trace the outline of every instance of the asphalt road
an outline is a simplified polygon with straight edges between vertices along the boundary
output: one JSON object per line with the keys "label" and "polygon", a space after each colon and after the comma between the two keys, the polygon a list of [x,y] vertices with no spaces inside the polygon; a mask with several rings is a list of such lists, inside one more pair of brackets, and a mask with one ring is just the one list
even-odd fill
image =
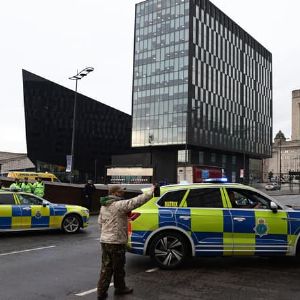
{"label": "asphalt road", "polygon": [[[123,297],[113,295],[113,286],[109,290],[109,299],[139,300],[158,299],[175,300],[192,299],[300,299],[300,260],[292,257],[274,258],[242,257],[192,259],[183,268],[173,271],[165,271],[157,269],[148,258],[127,253],[127,285],[134,287],[134,294]],[[99,234],[95,215],[91,219],[89,228],[76,235],[66,235],[57,231],[17,233],[10,233],[0,234],[0,300],[70,299],[84,300],[96,299],[95,287],[98,278],[100,259]],[[283,202],[293,204],[300,204],[300,195],[277,197]]]}

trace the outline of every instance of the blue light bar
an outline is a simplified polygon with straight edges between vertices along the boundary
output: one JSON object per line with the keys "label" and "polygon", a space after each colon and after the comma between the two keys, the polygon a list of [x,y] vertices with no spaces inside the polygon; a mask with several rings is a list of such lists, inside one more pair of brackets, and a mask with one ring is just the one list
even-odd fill
{"label": "blue light bar", "polygon": [[228,179],[225,177],[221,177],[223,178],[212,178],[204,179],[203,182],[217,183],[221,183],[228,182]]}

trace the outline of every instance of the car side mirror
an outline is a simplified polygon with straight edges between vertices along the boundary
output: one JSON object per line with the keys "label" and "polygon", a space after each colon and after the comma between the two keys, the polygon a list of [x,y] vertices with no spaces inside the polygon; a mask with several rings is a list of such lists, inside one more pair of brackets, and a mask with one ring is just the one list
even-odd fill
{"label": "car side mirror", "polygon": [[45,207],[49,204],[47,202],[43,202],[42,206]]}
{"label": "car side mirror", "polygon": [[270,209],[274,212],[272,213],[277,213],[278,209],[278,206],[275,202],[271,201],[270,204]]}

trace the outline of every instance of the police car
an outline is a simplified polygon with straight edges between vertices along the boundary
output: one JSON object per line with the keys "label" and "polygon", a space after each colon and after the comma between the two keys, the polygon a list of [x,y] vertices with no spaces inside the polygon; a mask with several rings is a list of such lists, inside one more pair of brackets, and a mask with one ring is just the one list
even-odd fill
{"label": "police car", "polygon": [[4,191],[0,190],[0,231],[16,231],[23,230],[46,229],[61,229],[67,233],[77,233],[80,229],[88,226],[89,210],[81,206],[58,204],[54,204],[44,199],[38,197],[34,195],[20,192]]}
{"label": "police car", "polygon": [[239,184],[229,184],[203,183],[201,184],[164,186],[160,188],[160,193],[158,197],[154,197],[141,207],[133,211],[129,217],[129,233],[128,248],[130,252],[138,254],[151,256],[159,267],[166,269],[172,269],[180,266],[188,256],[212,256],[261,255],[295,255],[300,253],[300,209],[284,206],[269,196],[253,188]]}

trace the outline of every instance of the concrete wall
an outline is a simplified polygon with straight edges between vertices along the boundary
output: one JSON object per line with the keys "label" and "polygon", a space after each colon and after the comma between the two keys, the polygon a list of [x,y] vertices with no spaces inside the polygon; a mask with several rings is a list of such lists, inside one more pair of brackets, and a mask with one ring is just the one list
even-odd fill
{"label": "concrete wall", "polygon": [[[45,185],[45,194],[44,198],[49,201],[53,203],[71,204],[74,205],[86,206],[85,200],[83,196],[83,192],[84,184],[73,184],[51,183],[46,182]],[[99,212],[100,206],[100,197],[108,195],[108,190],[107,186],[102,186],[97,186],[95,194],[93,196],[91,212],[95,213]],[[130,189],[132,190],[127,190],[125,194],[125,198],[128,199],[134,197],[140,193],[138,190]],[[0,179],[3,183],[5,187],[9,187],[13,180],[5,177],[0,177]]]}

